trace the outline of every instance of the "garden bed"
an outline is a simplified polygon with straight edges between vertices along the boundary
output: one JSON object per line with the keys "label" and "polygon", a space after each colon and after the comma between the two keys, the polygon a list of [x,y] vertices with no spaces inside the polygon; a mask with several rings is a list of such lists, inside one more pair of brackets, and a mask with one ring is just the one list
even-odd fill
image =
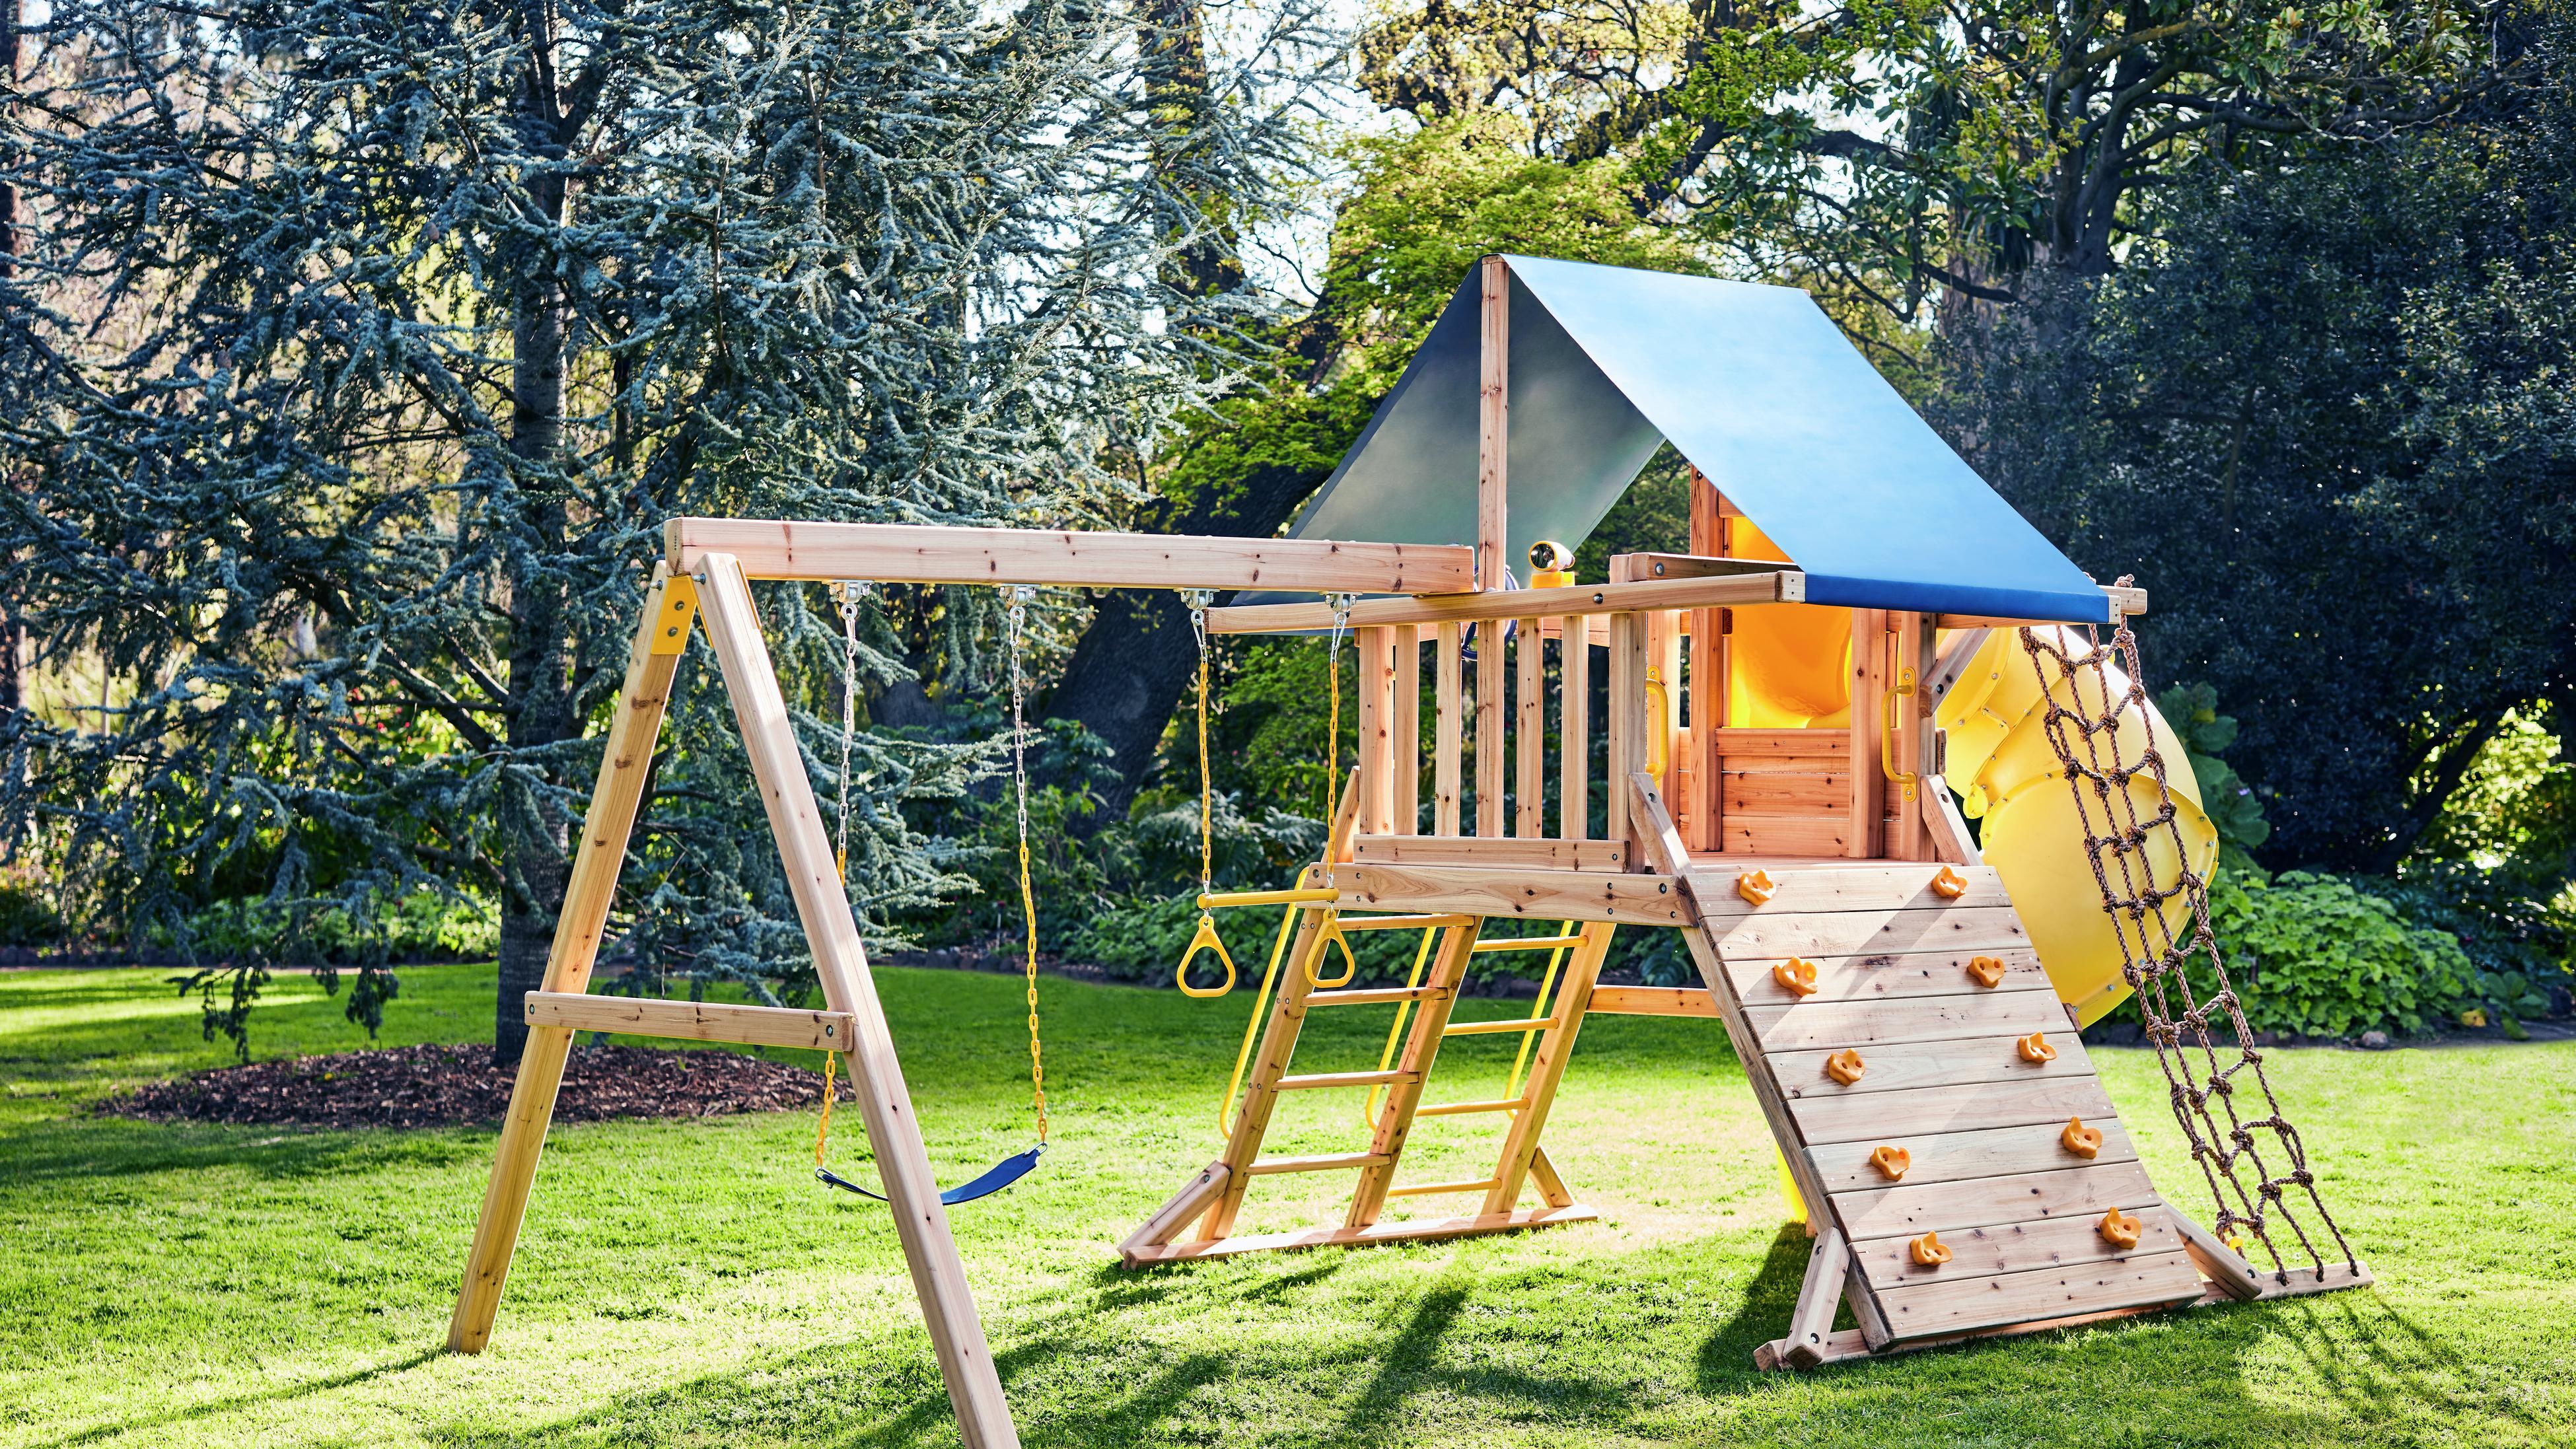
{"label": "garden bed", "polygon": [[[144,1120],[337,1128],[380,1127],[413,1128],[495,1123],[505,1115],[516,1070],[494,1067],[488,1046],[416,1045],[293,1058],[215,1069],[121,1093],[99,1104],[100,1113]],[[574,1049],[556,1104],[555,1121],[592,1121],[613,1118],[695,1118],[808,1107],[821,1101],[823,1076],[815,1070],[717,1050],[673,1050],[594,1044]]]}

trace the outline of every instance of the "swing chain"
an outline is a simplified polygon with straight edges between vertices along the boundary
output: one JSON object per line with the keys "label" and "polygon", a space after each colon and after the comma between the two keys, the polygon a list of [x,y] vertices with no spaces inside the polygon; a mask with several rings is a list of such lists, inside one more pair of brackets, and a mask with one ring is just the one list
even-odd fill
{"label": "swing chain", "polygon": [[1212,791],[1207,730],[1209,695],[1210,649],[1205,617],[1214,597],[1214,590],[1191,589],[1181,591],[1183,600],[1187,604],[1197,649],[1198,663],[1197,685],[1198,695],[1197,737],[1201,783],[1201,827],[1202,863],[1199,892],[1203,895],[1212,892]]}
{"label": "swing chain", "polygon": [[850,767],[855,729],[856,682],[855,676],[858,648],[857,627],[861,605],[870,586],[866,581],[842,580],[829,586],[838,606],[843,635],[838,811],[836,831],[836,865],[843,879],[848,878],[847,849],[850,814]]}
{"label": "swing chain", "polygon": [[1328,726],[1328,756],[1324,818],[1327,831],[1323,864],[1325,886],[1333,886],[1336,849],[1333,833],[1337,821],[1338,749],[1340,697],[1338,665],[1339,650],[1349,630],[1349,615],[1358,595],[1350,593],[1328,593],[1323,596],[1333,611],[1327,663],[1330,702]]}
{"label": "swing chain", "polygon": [[1027,605],[1036,592],[1032,586],[1020,585],[1008,589],[1006,613],[1012,716],[1012,742],[1017,838],[1018,883],[1024,914],[1026,1003],[1037,1141],[1042,1148],[1048,1137],[1047,1104],[1044,1083],[1038,995],[1037,921],[1031,877],[1025,757],[1025,691],[1022,664],[1023,640]]}

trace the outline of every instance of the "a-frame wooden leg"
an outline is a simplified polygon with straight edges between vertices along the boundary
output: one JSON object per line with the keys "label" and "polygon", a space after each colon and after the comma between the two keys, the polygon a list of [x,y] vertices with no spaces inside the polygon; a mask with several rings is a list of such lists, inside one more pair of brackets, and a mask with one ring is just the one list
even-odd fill
{"label": "a-frame wooden leg", "polygon": [[1466,925],[1445,928],[1427,985],[1431,989],[1419,1004],[1398,1065],[1407,1076],[1390,1085],[1373,1132],[1369,1152],[1386,1160],[1361,1169],[1345,1226],[1362,1229],[1377,1221],[1399,1163],[1483,921],[1473,917]]}
{"label": "a-frame wooden leg", "polygon": [[1488,1215],[1510,1212],[1521,1194],[1557,1091],[1571,1055],[1593,989],[1616,929],[1614,924],[1595,922],[1582,927],[1582,943],[1574,949],[1558,988],[1557,999],[1550,1013],[1555,1023],[1541,1033],[1518,1109],[1513,1111],[1500,1156],[1494,1185],[1489,1191],[1482,1211]]}
{"label": "a-frame wooden leg", "polygon": [[1017,1446],[1016,1432],[948,1224],[832,848],[799,753],[743,571],[732,555],[716,553],[703,558],[705,620],[830,1009],[854,1016],[849,1057],[860,1108],[895,1223],[965,1446]]}
{"label": "a-frame wooden leg", "polygon": [[[673,580],[658,566],[636,635],[550,952],[544,990],[580,994],[587,986],[665,712],[668,692],[691,630],[697,595],[686,578]],[[478,1353],[489,1340],[573,1036],[568,1028],[534,1027],[526,1041],[449,1332],[448,1347],[457,1352]]]}

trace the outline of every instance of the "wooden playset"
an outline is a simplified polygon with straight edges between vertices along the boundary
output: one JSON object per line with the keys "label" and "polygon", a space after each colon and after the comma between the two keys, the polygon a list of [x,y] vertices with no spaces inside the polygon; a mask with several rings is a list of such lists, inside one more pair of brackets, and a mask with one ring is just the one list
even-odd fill
{"label": "wooden playset", "polygon": [[[1745,1067],[1815,1241],[1793,1318],[1758,1361],[1788,1368],[2200,1302],[2322,1291],[2370,1282],[2319,1200],[2299,1137],[2276,1106],[2207,929],[2202,884],[2212,845],[2187,768],[2145,699],[2126,618],[2145,611],[2144,591],[2089,582],[1944,447],[1797,291],[1497,256],[1474,271],[1393,394],[1290,538],[1248,539],[685,518],[669,523],[588,817],[453,1321],[449,1345],[471,1353],[488,1341],[568,1049],[582,1029],[842,1052],[965,1443],[1017,1441],[760,625],[750,580],[1171,589],[1188,592],[1202,636],[1313,632],[1356,642],[1358,747],[1323,856],[1285,890],[1201,898],[1202,907],[1285,906],[1238,1063],[1224,1150],[1117,1247],[1131,1266],[1282,1248],[1453,1237],[1589,1219],[1540,1141],[1585,1018],[1607,1012],[1714,1018]],[[826,999],[815,1012],[585,994],[674,673],[700,624],[734,706]],[[2170,1205],[2147,1175],[2074,1030],[2136,991],[2213,1208],[2210,1228]],[[1566,552],[1665,444],[1692,469],[1688,553],[1617,556],[1605,581],[1575,583]],[[1263,1138],[1285,1092],[1363,1092],[1369,1129],[1345,1153],[1265,1157]],[[1458,1114],[1504,1118],[1499,1159],[1474,1180],[1414,1182],[1399,1175],[1416,1126]],[[1526,1020],[1451,1020],[1472,956],[1495,949],[1550,952],[1546,988]],[[1266,1234],[1242,1229],[1258,1178],[1348,1172],[1355,1183],[1340,1227]],[[1325,1007],[1393,1011],[1380,1070],[1292,1072],[1302,1021]],[[1525,1064],[1502,1099],[1438,1101],[1430,1090],[1445,1040],[1484,1032],[1519,1035]],[[1701,977],[1698,987],[1608,985],[1598,977],[1621,926],[1679,930]],[[1349,932],[1422,933],[1404,985],[1345,984]],[[1183,974],[1236,976],[1208,924]],[[1455,1215],[1389,1217],[1390,1203],[1449,1199]],[[1552,923],[1540,935],[1484,936],[1495,921]]]}

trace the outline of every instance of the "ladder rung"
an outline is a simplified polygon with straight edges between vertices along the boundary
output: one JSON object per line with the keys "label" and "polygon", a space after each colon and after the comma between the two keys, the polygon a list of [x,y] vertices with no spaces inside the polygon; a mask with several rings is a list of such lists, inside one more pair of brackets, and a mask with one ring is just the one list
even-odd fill
{"label": "ladder rung", "polygon": [[1391,1154],[1360,1152],[1356,1153],[1280,1157],[1255,1160],[1245,1171],[1251,1175],[1256,1175],[1366,1168],[1391,1162]]}
{"label": "ladder rung", "polygon": [[1526,1104],[1521,1098],[1449,1103],[1417,1106],[1414,1116],[1439,1116],[1516,1110]]}
{"label": "ladder rung", "polygon": [[1562,936],[1522,938],[1500,938],[1479,940],[1470,948],[1473,954],[1529,950],[1548,950],[1580,946],[1584,938],[1578,934]]}
{"label": "ladder rung", "polygon": [[1383,1085],[1418,1080],[1418,1073],[1401,1070],[1387,1070],[1282,1076],[1275,1084],[1277,1090],[1289,1090]]}
{"label": "ladder rung", "polygon": [[1434,1183],[1395,1186],[1388,1189],[1386,1195],[1392,1197],[1487,1191],[1499,1185],[1499,1178],[1489,1178],[1484,1180]]}
{"label": "ladder rung", "polygon": [[1459,914],[1414,914],[1370,917],[1342,915],[1337,922],[1343,931],[1423,929],[1463,926],[1475,918]]}
{"label": "ladder rung", "polygon": [[1451,1023],[1444,1027],[1443,1036],[1494,1034],[1545,1030],[1558,1025],[1557,1019],[1552,1015],[1535,1018]]}
{"label": "ladder rung", "polygon": [[1367,988],[1310,992],[1303,1000],[1307,1006],[1379,1004],[1418,1001],[1435,997],[1444,993],[1444,988],[1426,987],[1404,988]]}

